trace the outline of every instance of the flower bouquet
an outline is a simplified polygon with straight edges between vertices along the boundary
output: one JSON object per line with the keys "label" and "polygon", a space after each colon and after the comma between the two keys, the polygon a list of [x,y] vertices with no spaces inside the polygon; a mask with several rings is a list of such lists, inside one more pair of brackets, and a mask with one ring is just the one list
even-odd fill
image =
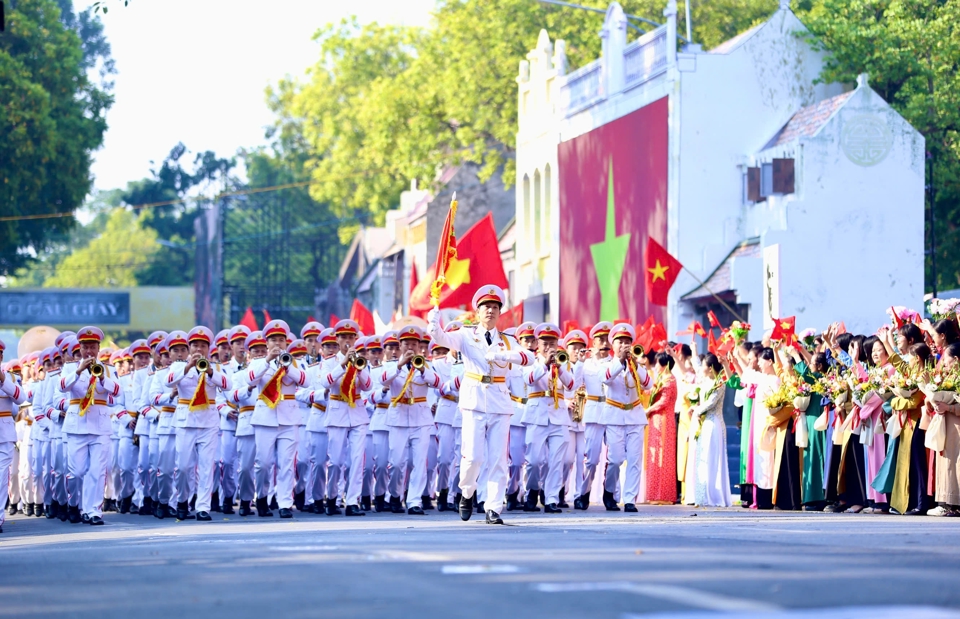
{"label": "flower bouquet", "polygon": [[895,327],[899,323],[918,323],[922,321],[922,317],[917,311],[907,308],[904,306],[897,306],[886,309],[886,311]]}
{"label": "flower bouquet", "polygon": [[956,317],[960,306],[960,299],[956,298],[946,299],[933,298],[928,303],[928,310],[935,322],[942,319],[951,319]]}
{"label": "flower bouquet", "polygon": [[812,386],[804,382],[799,382],[796,386],[796,395],[793,400],[793,406],[797,411],[804,412],[810,407],[811,396],[814,392]]}
{"label": "flower bouquet", "polygon": [[729,331],[737,345],[741,344],[748,337],[751,326],[750,324],[735,320],[730,326]]}
{"label": "flower bouquet", "polygon": [[938,404],[950,404],[957,401],[959,391],[960,393],[960,375],[955,371],[945,371],[938,369],[934,370],[928,381],[924,384],[919,384],[918,387],[924,394],[928,400]]}
{"label": "flower bouquet", "polygon": [[909,375],[898,375],[891,384],[891,390],[896,397],[907,399],[913,398],[919,388],[918,380],[914,377]]}

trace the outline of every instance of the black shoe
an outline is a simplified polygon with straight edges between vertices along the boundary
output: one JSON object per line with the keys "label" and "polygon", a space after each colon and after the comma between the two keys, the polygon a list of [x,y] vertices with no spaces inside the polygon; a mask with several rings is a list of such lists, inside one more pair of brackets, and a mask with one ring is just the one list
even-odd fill
{"label": "black shoe", "polygon": [[34,514],[34,504],[30,503],[26,503],[25,506],[24,511],[24,515],[27,516],[31,516],[31,518]]}
{"label": "black shoe", "polygon": [[431,497],[427,496],[421,496],[422,508],[424,510],[434,510],[435,508],[432,501]]}
{"label": "black shoe", "polygon": [[196,518],[196,516],[190,514],[190,509],[189,507],[190,503],[186,502],[178,502],[176,513],[176,518],[181,521],[188,520],[192,520]]}
{"label": "black shoe", "polygon": [[241,500],[239,510],[239,516],[244,517],[252,515],[254,513],[251,509],[250,501]]}
{"label": "black shoe", "polygon": [[461,520],[468,521],[471,517],[473,513],[473,503],[472,498],[462,497],[459,503],[459,513]]}
{"label": "black shoe", "polygon": [[441,512],[449,511],[449,502],[447,504],[448,490],[439,490],[437,498],[437,510]]}
{"label": "black shoe", "polygon": [[222,509],[218,490],[217,492],[212,492],[211,497],[211,511],[216,512],[220,512]]}
{"label": "black shoe", "polygon": [[419,506],[415,506],[407,509],[407,515],[426,515],[423,509]]}
{"label": "black shoe", "polygon": [[282,519],[289,519],[293,518],[293,513],[292,509],[288,508],[279,508],[279,517]]}
{"label": "black shoe", "polygon": [[[587,510],[589,506],[590,493],[588,492],[579,497],[579,498],[575,500],[575,508],[582,510]],[[581,506],[578,507],[576,504],[577,501],[579,501]]]}
{"label": "black shoe", "polygon": [[154,507],[152,498],[148,496],[145,496],[142,501],[142,503],[138,511],[138,515],[143,516],[152,515],[154,511]]}
{"label": "black shoe", "polygon": [[556,503],[551,503],[544,506],[544,513],[562,513],[562,509],[560,509]]}
{"label": "black shoe", "polygon": [[603,497],[603,503],[607,511],[621,511],[612,493],[604,490]]}
{"label": "black shoe", "polygon": [[499,525],[503,525],[503,520],[501,519],[499,514],[493,511],[486,511],[486,524]]}
{"label": "black shoe", "polygon": [[325,512],[327,516],[341,515],[343,513],[340,509],[336,504],[336,499],[326,499],[326,505]]}
{"label": "black shoe", "polygon": [[462,493],[458,492],[455,496],[454,500],[453,502],[456,507],[457,511],[458,509],[463,497],[462,498]]}
{"label": "black shoe", "polygon": [[405,511],[400,497],[391,497],[390,502],[390,511],[395,514],[401,514]]}
{"label": "black shoe", "polygon": [[221,509],[223,514],[227,515],[231,515],[235,513],[233,505],[233,496],[225,496],[222,505]]}
{"label": "black shoe", "polygon": [[362,496],[361,498],[360,505],[361,509],[365,512],[372,511],[371,496]]}
{"label": "black shoe", "polygon": [[260,517],[272,517],[273,513],[270,511],[266,497],[261,497],[256,500],[256,504],[257,514]]}
{"label": "black shoe", "polygon": [[345,508],[345,516],[349,516],[353,517],[358,516],[366,516],[365,512],[357,505],[350,505]]}
{"label": "black shoe", "polygon": [[167,516],[167,511],[165,506],[158,504],[155,509],[153,515],[158,519],[163,519]]}
{"label": "black shoe", "polygon": [[927,510],[919,508],[914,508],[904,513],[905,516],[909,516],[926,515]]}
{"label": "black shoe", "polygon": [[13,504],[12,504],[8,506],[7,510],[7,514],[10,516],[15,516],[18,511],[17,505]]}
{"label": "black shoe", "polygon": [[193,494],[193,496],[189,502],[189,511],[195,511],[195,508],[197,496]]}
{"label": "black shoe", "polygon": [[119,510],[121,514],[126,514],[130,513],[132,506],[132,502],[133,498],[132,495],[121,500]]}
{"label": "black shoe", "polygon": [[196,513],[195,517],[197,521],[211,521],[212,519],[211,515],[205,511],[201,511]]}
{"label": "black shoe", "polygon": [[519,491],[507,494],[506,511],[516,511],[522,509],[522,505],[519,500],[518,495],[519,495]]}
{"label": "black shoe", "polygon": [[565,500],[565,488],[561,488],[559,494],[559,500],[557,505],[561,508],[570,508],[569,504]]}
{"label": "black shoe", "polygon": [[540,512],[540,509],[537,505],[537,494],[534,492],[530,492],[528,495],[526,500],[523,505],[523,512]]}
{"label": "black shoe", "polygon": [[68,511],[68,504],[60,504],[60,508],[59,510],[58,517],[61,522],[66,522],[69,516]]}
{"label": "black shoe", "polygon": [[102,511],[105,513],[112,511],[114,511],[112,507],[112,500],[110,499],[104,499],[102,506]]}
{"label": "black shoe", "polygon": [[164,508],[165,512],[167,518],[172,518],[177,519],[177,510],[167,504]]}
{"label": "black shoe", "polygon": [[82,517],[79,510],[79,506],[68,506],[68,519],[72,524],[76,524],[82,522]]}
{"label": "black shoe", "polygon": [[278,510],[279,506],[275,494],[270,503],[270,509],[273,510]]}
{"label": "black shoe", "polygon": [[480,501],[476,503],[476,509],[478,514],[484,514],[485,512],[484,505],[484,501]]}
{"label": "black shoe", "polygon": [[57,517],[59,510],[59,503],[55,501],[45,508],[45,515],[47,519],[53,519]]}
{"label": "black shoe", "polygon": [[89,524],[93,526],[100,526],[104,525],[104,521],[103,520],[100,516],[95,515],[89,518]]}
{"label": "black shoe", "polygon": [[387,510],[385,498],[385,495],[378,495],[374,497],[373,507],[375,512],[381,513]]}
{"label": "black shoe", "polygon": [[305,511],[305,491],[301,491],[294,494],[294,506],[298,511],[303,512]]}
{"label": "black shoe", "polygon": [[625,503],[624,506],[623,511],[626,512],[633,513],[637,513],[638,511],[637,507],[632,503]]}
{"label": "black shoe", "polygon": [[546,504],[545,498],[545,494],[543,490],[540,490],[538,494],[539,496],[539,500],[540,504],[545,506]]}
{"label": "black shoe", "polygon": [[91,520],[90,516],[88,514],[84,513],[85,514],[81,514],[81,523],[86,524],[90,524]]}

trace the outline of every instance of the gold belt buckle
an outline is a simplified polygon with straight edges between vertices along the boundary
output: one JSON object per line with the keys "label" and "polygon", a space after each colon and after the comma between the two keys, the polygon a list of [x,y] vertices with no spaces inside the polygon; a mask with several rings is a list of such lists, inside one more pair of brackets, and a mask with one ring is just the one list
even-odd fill
{"label": "gold belt buckle", "polygon": [[597,403],[605,403],[606,401],[606,400],[605,396],[599,396],[597,401],[599,402]]}
{"label": "gold belt buckle", "polygon": [[634,404],[632,403],[628,403],[630,404],[625,404],[623,408],[624,411],[632,411],[634,408]]}
{"label": "gold belt buckle", "polygon": [[491,376],[485,375],[481,377],[481,381],[480,382],[484,384],[492,384],[493,382],[493,377]]}

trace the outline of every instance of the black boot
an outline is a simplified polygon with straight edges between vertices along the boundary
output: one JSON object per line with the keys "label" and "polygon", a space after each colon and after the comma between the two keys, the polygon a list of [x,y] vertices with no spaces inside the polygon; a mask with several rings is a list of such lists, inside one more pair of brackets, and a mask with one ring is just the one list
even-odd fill
{"label": "black boot", "polygon": [[182,521],[185,520],[191,520],[196,518],[194,515],[190,514],[190,503],[186,502],[178,502],[177,509],[177,519]]}
{"label": "black boot", "polygon": [[566,503],[565,498],[565,488],[561,487],[559,494],[559,498],[558,507],[563,508],[569,508],[569,504]]}
{"label": "black boot", "polygon": [[145,496],[142,501],[142,503],[138,511],[138,515],[143,516],[152,515],[154,511],[154,506],[152,498],[149,496]]}
{"label": "black boot", "polygon": [[545,494],[543,490],[539,490],[539,500],[540,504],[545,506],[546,504],[545,498]]}
{"label": "black boot", "polygon": [[58,517],[61,522],[67,522],[69,514],[68,511],[68,506],[65,502],[64,504],[60,504],[60,508],[58,513]]}
{"label": "black boot", "polygon": [[621,511],[612,493],[604,490],[603,497],[603,503],[607,511]]}
{"label": "black boot", "polygon": [[239,516],[243,517],[252,515],[253,513],[250,505],[250,501],[240,500]]}
{"label": "black boot", "polygon": [[219,493],[220,492],[216,491],[211,493],[211,511],[216,512],[221,512],[221,507]]}
{"label": "black boot", "polygon": [[7,509],[7,514],[11,516],[16,515],[17,511],[18,513],[18,508],[16,504],[10,504]]}
{"label": "black boot", "polygon": [[327,516],[341,515],[342,513],[341,509],[336,505],[336,499],[326,499],[326,507],[325,512]]}
{"label": "black boot", "polygon": [[25,506],[24,511],[24,515],[27,516],[31,516],[31,518],[34,514],[34,504],[30,503],[26,503]]}
{"label": "black boot", "polygon": [[459,514],[462,521],[467,521],[471,518],[473,511],[473,502],[472,498],[462,497],[458,503],[459,509]]}
{"label": "black boot", "polygon": [[277,510],[280,508],[279,507],[276,496],[274,495],[270,503],[270,509],[273,510]]}
{"label": "black boot", "polygon": [[371,511],[372,507],[371,500],[371,496],[362,496],[361,499],[360,506],[363,511]]}
{"label": "black boot", "polygon": [[425,495],[421,497],[422,507],[423,510],[431,510],[435,509],[432,501],[431,497]]}
{"label": "black boot", "polygon": [[44,506],[41,502],[41,504],[36,504],[34,508],[34,513],[35,517],[42,517],[44,514]]}
{"label": "black boot", "polygon": [[57,517],[59,510],[59,503],[55,501],[52,501],[51,504],[46,507],[45,511],[45,515],[47,519],[53,519]]}
{"label": "black boot", "polygon": [[82,521],[82,517],[80,513],[79,506],[69,506],[68,511],[68,517],[69,521],[73,524],[77,524]]}
{"label": "black boot", "polygon": [[635,513],[639,512],[635,504],[631,503],[625,503],[624,506],[624,511],[626,512]]}
{"label": "black boot", "polygon": [[272,517],[273,513],[270,511],[266,497],[259,497],[256,501],[257,516],[262,517]]}
{"label": "black boot", "polygon": [[374,501],[373,505],[374,509],[377,513],[381,513],[386,511],[385,495],[378,495],[374,497]]}
{"label": "black boot", "polygon": [[562,509],[559,508],[558,504],[554,503],[550,503],[544,506],[544,513],[562,513]]}
{"label": "black boot", "polygon": [[233,506],[233,496],[225,496],[222,505],[222,513],[226,515],[231,515],[235,513]]}
{"label": "black boot", "polygon": [[520,502],[518,497],[519,491],[507,494],[507,498],[506,511],[516,511],[522,509],[522,505]]}
{"label": "black boot", "polygon": [[541,511],[537,504],[538,500],[538,496],[536,492],[529,492],[523,505],[523,512],[539,512]]}
{"label": "black boot", "polygon": [[405,512],[400,497],[391,497],[390,502],[390,509],[392,513],[397,514],[401,514]]}
{"label": "black boot", "polygon": [[360,516],[366,516],[365,512],[357,505],[350,505],[345,507],[345,515],[353,517]]}
{"label": "black boot", "polygon": [[167,514],[167,506],[157,503],[154,510],[154,516],[159,519],[164,519]]}
{"label": "black boot", "polygon": [[289,519],[293,518],[293,510],[289,508],[279,508],[279,517],[283,519]]}
{"label": "black boot", "polygon": [[303,512],[305,511],[305,491],[301,491],[294,494],[294,505],[298,511]]}
{"label": "black boot", "polygon": [[195,511],[195,508],[197,496],[193,494],[193,496],[189,502],[189,511]]}
{"label": "black boot", "polygon": [[124,514],[129,514],[132,503],[132,495],[125,498],[121,499],[119,507],[119,513]]}
{"label": "black boot", "polygon": [[575,499],[574,508],[580,510],[584,510],[588,509],[589,503],[590,493],[588,492]]}
{"label": "black boot", "polygon": [[485,509],[485,502],[481,501],[480,501],[476,503],[477,514],[485,514],[486,510]]}
{"label": "black boot", "polygon": [[456,510],[455,506],[447,502],[448,494],[448,490],[444,489],[444,490],[439,491],[437,501],[437,509],[439,512],[454,511]]}

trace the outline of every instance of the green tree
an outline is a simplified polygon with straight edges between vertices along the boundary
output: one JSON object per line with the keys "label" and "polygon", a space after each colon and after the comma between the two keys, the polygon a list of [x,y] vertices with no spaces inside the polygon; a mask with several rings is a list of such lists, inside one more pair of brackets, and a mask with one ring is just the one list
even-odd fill
{"label": "green tree", "polygon": [[928,248],[931,231],[936,235],[936,254],[927,253],[927,290],[933,287],[932,259],[936,258],[938,290],[960,286],[960,137],[960,84],[957,67],[960,62],[960,0],[822,0],[802,16],[816,38],[812,44],[832,52],[822,75],[823,81],[853,82],[858,73],[869,73],[871,86],[915,128],[925,136],[927,151],[927,181],[934,191],[927,194],[927,208],[934,213],[935,231],[927,220]]}
{"label": "green tree", "polygon": [[[93,43],[98,31],[91,20],[73,17],[72,25],[63,21],[60,7],[52,0],[18,0],[7,16],[7,30],[0,38],[0,135],[4,136],[3,155],[0,159],[0,274],[10,273],[47,249],[54,237],[69,230],[75,221],[69,216],[49,219],[7,220],[1,219],[59,213],[72,213],[82,202],[90,188],[91,152],[101,145],[106,126],[105,113],[113,101],[104,84],[94,85],[86,73],[96,58],[109,58],[109,48],[92,46],[85,55],[84,42],[75,27],[86,24],[81,32]],[[109,74],[110,67],[104,66],[105,75]]]}
{"label": "green tree", "polygon": [[137,215],[125,208],[116,208],[109,213],[103,232],[84,247],[73,252],[57,265],[54,273],[43,282],[44,287],[101,288],[130,287],[139,285],[138,275],[151,264],[155,255],[160,248],[155,231],[144,226]]}

